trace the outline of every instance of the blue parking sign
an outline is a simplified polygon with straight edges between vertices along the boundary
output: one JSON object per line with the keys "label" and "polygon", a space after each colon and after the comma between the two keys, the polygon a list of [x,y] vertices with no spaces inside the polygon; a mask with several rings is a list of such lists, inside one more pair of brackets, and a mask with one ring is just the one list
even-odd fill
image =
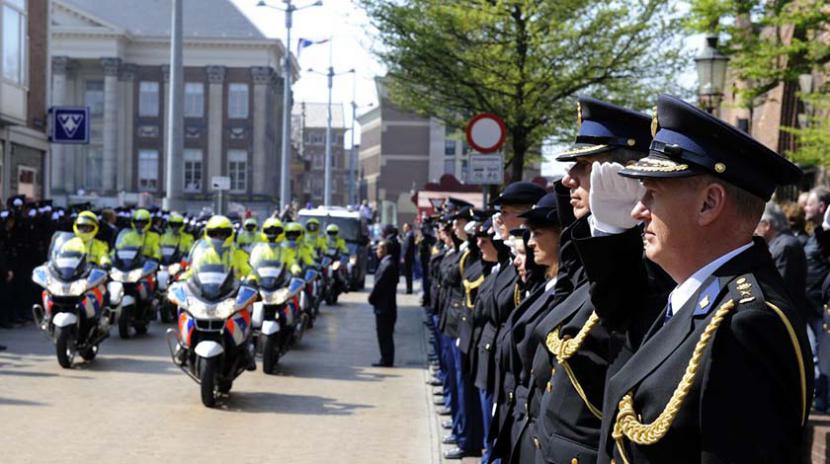
{"label": "blue parking sign", "polygon": [[89,144],[89,111],[88,107],[54,107],[50,110],[51,114],[51,129],[50,140],[52,143],[65,144]]}

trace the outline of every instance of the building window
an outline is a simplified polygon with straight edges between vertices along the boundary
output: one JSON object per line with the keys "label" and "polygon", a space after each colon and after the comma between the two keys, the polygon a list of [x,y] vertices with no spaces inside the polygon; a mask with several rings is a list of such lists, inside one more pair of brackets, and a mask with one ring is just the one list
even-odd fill
{"label": "building window", "polygon": [[186,192],[201,192],[202,188],[202,150],[198,149],[185,149],[183,154],[184,156],[184,179],[183,190]]}
{"label": "building window", "polygon": [[228,174],[231,180],[231,184],[230,191],[239,193],[247,191],[247,152],[243,150],[228,150]]}
{"label": "building window", "polygon": [[201,118],[204,114],[204,84],[197,82],[189,82],[185,84],[184,113],[185,117]]}
{"label": "building window", "polygon": [[159,83],[150,81],[141,81],[139,87],[139,116],[152,117],[157,117],[159,114]]}
{"label": "building window", "polygon": [[324,145],[325,141],[324,135],[319,132],[308,132],[306,135],[306,143],[310,145]]}
{"label": "building window", "polygon": [[453,140],[445,140],[445,155],[448,156],[454,156],[456,151],[456,142]]}
{"label": "building window", "polygon": [[90,115],[94,117],[99,117],[103,115],[104,107],[104,83],[100,80],[88,80],[85,84],[84,102],[85,106],[89,107]]}
{"label": "building window", "polygon": [[233,83],[229,84],[228,99],[228,118],[248,118],[248,84]]}
{"label": "building window", "polygon": [[323,159],[324,159],[324,155],[319,153],[315,153],[312,157],[312,167],[315,169],[322,169],[324,168],[324,164]]}
{"label": "building window", "polygon": [[323,195],[323,189],[324,179],[319,176],[312,177],[312,186],[311,193],[314,199],[322,199]]}
{"label": "building window", "polygon": [[21,86],[25,83],[26,71],[26,39],[27,35],[26,28],[26,9],[25,0],[7,0],[2,10],[2,57],[1,65],[3,78]]}
{"label": "building window", "polygon": [[102,188],[103,154],[102,146],[91,145],[87,147],[84,165],[85,170],[84,175],[84,184],[85,188],[93,190]]}
{"label": "building window", "polygon": [[139,191],[156,191],[158,186],[158,164],[159,154],[157,150],[139,150],[138,183]]}
{"label": "building window", "polygon": [[444,162],[444,173],[446,174],[455,175],[455,160],[453,159],[446,159]]}

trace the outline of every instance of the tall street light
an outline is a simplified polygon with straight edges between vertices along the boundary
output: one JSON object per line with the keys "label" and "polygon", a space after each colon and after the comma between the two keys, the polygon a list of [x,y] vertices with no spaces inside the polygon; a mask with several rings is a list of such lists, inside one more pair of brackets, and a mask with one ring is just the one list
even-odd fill
{"label": "tall street light", "polygon": [[280,210],[282,211],[289,202],[290,195],[289,170],[291,154],[290,150],[291,116],[291,90],[292,80],[291,39],[292,17],[294,12],[311,7],[323,5],[323,0],[318,0],[312,3],[298,7],[293,5],[292,0],[283,0],[286,5],[285,8],[277,7],[266,4],[264,0],[259,0],[256,6],[267,7],[285,12],[286,37],[283,70],[283,107],[281,161],[280,192]]}
{"label": "tall street light", "polygon": [[332,153],[331,137],[332,127],[332,90],[334,77],[351,73],[355,73],[355,69],[351,69],[343,72],[335,72],[333,67],[329,66],[328,71],[325,73],[309,68],[308,72],[327,76],[328,99],[327,104],[327,121],[325,145],[325,156],[324,160],[325,164],[324,177],[324,206],[327,207],[331,206],[331,175]]}
{"label": "tall street light", "polygon": [[357,152],[355,142],[355,128],[356,116],[359,108],[364,109],[374,107],[373,103],[363,106],[358,106],[355,100],[355,92],[353,92],[353,99],[351,103],[352,111],[351,136],[351,147],[349,159],[348,199],[348,203],[353,205],[357,204],[356,170],[357,158]]}
{"label": "tall street light", "polygon": [[714,113],[719,106],[724,93],[724,89],[726,77],[727,65],[729,58],[721,53],[717,48],[718,42],[718,36],[713,33],[706,36],[706,44],[699,54],[695,59],[699,85],[698,90],[699,101],[702,107],[709,113]]}

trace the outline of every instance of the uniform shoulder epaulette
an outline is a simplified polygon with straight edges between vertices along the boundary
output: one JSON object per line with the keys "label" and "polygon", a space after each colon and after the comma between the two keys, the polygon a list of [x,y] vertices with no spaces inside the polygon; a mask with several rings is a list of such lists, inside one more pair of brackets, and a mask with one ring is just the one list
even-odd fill
{"label": "uniform shoulder epaulette", "polygon": [[762,289],[752,272],[738,276],[728,284],[729,296],[734,302],[740,306],[751,304],[754,306],[763,306],[765,302],[765,298]]}

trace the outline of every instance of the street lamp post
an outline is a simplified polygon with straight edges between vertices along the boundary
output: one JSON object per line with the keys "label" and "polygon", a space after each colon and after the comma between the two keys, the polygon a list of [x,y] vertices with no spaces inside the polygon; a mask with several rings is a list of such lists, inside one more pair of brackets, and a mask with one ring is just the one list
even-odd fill
{"label": "street lamp post", "polygon": [[336,73],[330,65],[326,73],[322,73],[313,69],[308,69],[308,72],[325,75],[327,78],[327,88],[328,92],[327,107],[327,122],[325,143],[324,172],[324,206],[327,207],[331,206],[331,183],[332,145],[331,141],[332,123],[332,97],[333,79],[337,76],[356,72],[354,68],[344,72]]}
{"label": "street lamp post", "polygon": [[[349,185],[348,204],[357,205],[356,171],[357,159],[358,156],[355,133],[355,129],[356,115],[359,108],[354,98],[351,103],[352,111],[351,136],[351,147],[349,161]],[[366,108],[375,106],[371,103],[362,108]]]}
{"label": "street lamp post", "polygon": [[725,85],[727,65],[729,58],[721,53],[717,48],[718,40],[718,36],[713,33],[706,36],[706,44],[699,54],[695,59],[699,85],[698,92],[699,100],[702,107],[709,113],[714,114],[720,103],[723,96],[723,90]]}
{"label": "street lamp post", "polygon": [[259,0],[257,7],[268,7],[285,12],[286,38],[283,71],[283,111],[281,153],[280,198],[280,210],[282,211],[289,202],[290,194],[289,171],[291,155],[290,151],[291,115],[291,96],[292,74],[291,69],[292,65],[291,56],[291,33],[293,13],[306,8],[323,5],[322,0],[318,0],[313,3],[299,7],[294,6],[291,0],[283,0],[286,4],[285,9],[268,5],[264,0]]}

